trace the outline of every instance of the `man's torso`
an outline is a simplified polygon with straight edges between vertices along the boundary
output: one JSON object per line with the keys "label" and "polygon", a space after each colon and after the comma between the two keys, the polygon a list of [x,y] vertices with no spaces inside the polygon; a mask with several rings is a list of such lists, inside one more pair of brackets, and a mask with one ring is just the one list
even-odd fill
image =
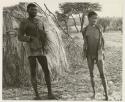
{"label": "man's torso", "polygon": [[97,56],[98,50],[99,37],[99,33],[100,33],[96,26],[92,27],[94,26],[88,26],[86,30],[87,42],[88,43],[87,50],[87,55],[94,56],[94,57]]}
{"label": "man's torso", "polygon": [[45,30],[42,28],[44,28],[43,24],[39,19],[35,18],[33,19],[27,18],[25,21],[24,25],[25,29],[26,36],[30,36],[32,39],[32,41],[27,43],[28,51],[28,56],[36,56],[43,55],[42,46],[42,44],[39,38],[40,38],[41,35],[42,37],[41,33],[42,35],[41,30]]}

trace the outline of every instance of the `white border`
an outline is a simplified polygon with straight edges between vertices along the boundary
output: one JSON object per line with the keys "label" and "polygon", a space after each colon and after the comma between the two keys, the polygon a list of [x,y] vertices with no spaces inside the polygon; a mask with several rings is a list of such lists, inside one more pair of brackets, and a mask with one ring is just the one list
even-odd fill
{"label": "white border", "polygon": [[[40,0],[11,0],[10,1],[8,0],[1,0],[0,9],[1,18],[0,21],[1,26],[0,29],[0,80],[1,78],[0,83],[0,100],[2,100],[2,34],[3,36],[2,31],[3,28],[2,27],[2,21],[3,23],[2,17],[3,17],[2,13],[2,9],[4,5],[5,4],[9,2],[12,2],[10,3],[15,2],[13,3],[18,2],[36,2]],[[123,49],[122,47],[123,55],[122,59],[124,62],[125,58],[125,52],[124,54],[125,50],[125,13],[123,11],[125,11],[125,9],[125,5],[123,4],[125,4],[125,0],[122,0],[123,2],[121,6],[122,6],[124,6],[124,7],[123,7],[124,9],[122,12],[123,12],[124,19],[123,20],[123,24],[124,22],[123,27],[123,31],[124,29],[123,34]],[[122,76],[123,82],[123,88],[122,86],[123,89],[121,90],[124,90],[122,96],[122,100],[123,98],[122,102],[125,102],[125,64],[123,61],[123,72]],[[66,1],[73,1],[71,0],[63,0]],[[52,0],[48,2],[54,2]],[[46,0],[41,0],[42,1],[44,2]],[[15,102],[19,101],[17,100],[15,100]],[[79,1],[81,0],[77,0]],[[86,1],[88,0],[84,0]],[[94,0],[90,0],[92,1]],[[5,101],[4,99],[3,101]]]}

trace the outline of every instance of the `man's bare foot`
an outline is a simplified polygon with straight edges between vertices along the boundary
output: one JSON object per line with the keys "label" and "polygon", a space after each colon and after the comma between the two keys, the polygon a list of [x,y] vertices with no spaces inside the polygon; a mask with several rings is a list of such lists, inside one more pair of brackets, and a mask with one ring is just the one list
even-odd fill
{"label": "man's bare foot", "polygon": [[103,93],[103,94],[105,98],[103,99],[107,101],[108,99],[108,94]]}
{"label": "man's bare foot", "polygon": [[95,99],[95,95],[94,93],[91,97],[91,99]]}
{"label": "man's bare foot", "polygon": [[105,95],[105,100],[108,101],[108,95]]}
{"label": "man's bare foot", "polygon": [[57,98],[52,94],[48,94],[48,99],[52,99],[57,100]]}
{"label": "man's bare foot", "polygon": [[40,96],[37,96],[33,99],[36,100],[41,100]]}

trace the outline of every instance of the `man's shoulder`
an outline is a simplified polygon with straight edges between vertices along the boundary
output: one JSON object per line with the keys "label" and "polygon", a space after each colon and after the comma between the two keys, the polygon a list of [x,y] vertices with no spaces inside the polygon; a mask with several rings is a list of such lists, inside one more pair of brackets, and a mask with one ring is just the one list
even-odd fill
{"label": "man's shoulder", "polygon": [[24,18],[21,20],[21,24],[25,24],[28,23],[28,18]]}
{"label": "man's shoulder", "polygon": [[37,16],[36,19],[40,22],[45,22],[45,20],[46,18],[42,16]]}
{"label": "man's shoulder", "polygon": [[82,28],[82,32],[86,32],[86,31],[88,27],[87,25],[86,27]]}
{"label": "man's shoulder", "polygon": [[102,33],[103,29],[102,25],[98,24],[96,26]]}

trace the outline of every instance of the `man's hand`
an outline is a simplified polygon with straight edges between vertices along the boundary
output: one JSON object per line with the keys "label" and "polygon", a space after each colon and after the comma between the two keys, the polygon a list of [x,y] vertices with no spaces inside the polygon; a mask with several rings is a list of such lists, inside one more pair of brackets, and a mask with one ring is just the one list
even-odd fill
{"label": "man's hand", "polygon": [[27,39],[30,43],[32,40],[33,39],[29,36],[27,36]]}

